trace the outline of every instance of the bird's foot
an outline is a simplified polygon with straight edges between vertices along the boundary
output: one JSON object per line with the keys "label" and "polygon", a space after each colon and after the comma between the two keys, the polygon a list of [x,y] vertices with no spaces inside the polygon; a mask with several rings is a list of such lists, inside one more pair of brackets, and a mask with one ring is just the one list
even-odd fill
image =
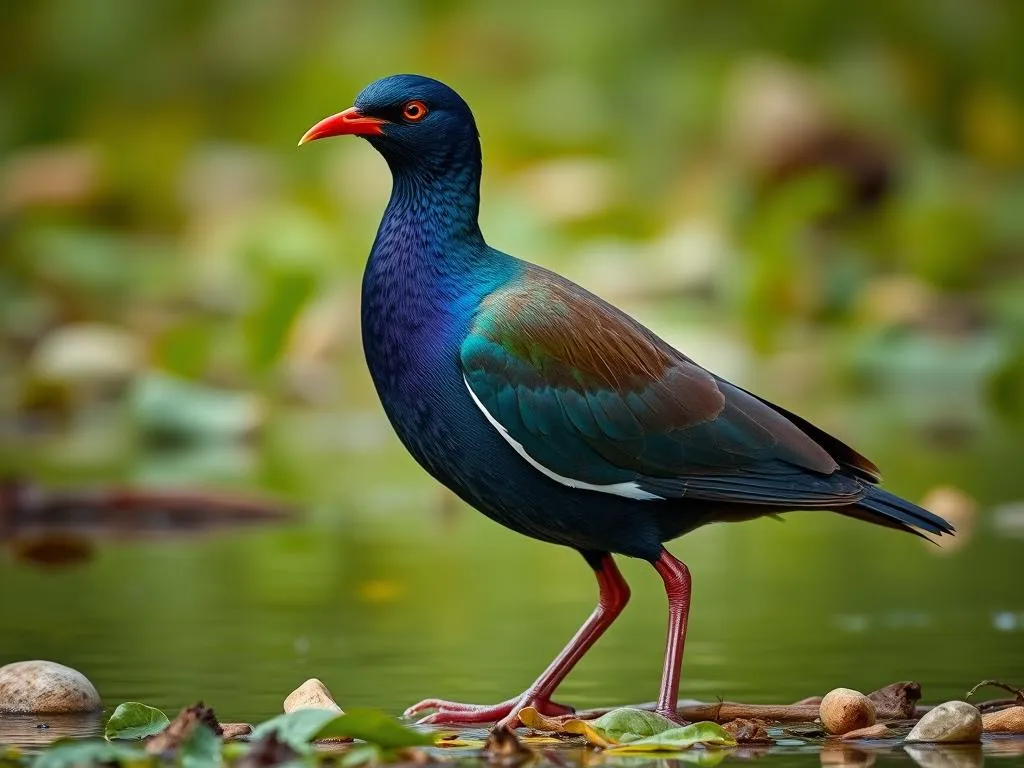
{"label": "bird's foot", "polygon": [[528,707],[532,707],[545,717],[562,717],[574,714],[573,708],[553,702],[546,698],[526,694],[495,705],[478,705],[435,699],[426,699],[408,708],[404,714],[407,718],[428,710],[435,711],[419,720],[418,724],[433,725],[474,725],[494,723],[512,728],[522,725],[519,715],[522,710]]}

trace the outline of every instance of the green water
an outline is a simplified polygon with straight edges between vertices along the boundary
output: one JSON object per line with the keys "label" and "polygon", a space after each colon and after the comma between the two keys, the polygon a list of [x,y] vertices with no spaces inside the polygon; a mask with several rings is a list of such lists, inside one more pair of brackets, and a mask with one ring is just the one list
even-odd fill
{"label": "green water", "polygon": [[[405,457],[366,388],[355,384],[345,408],[277,410],[256,446],[202,453],[88,452],[103,437],[35,437],[5,451],[5,464],[56,482],[167,482],[172,476],[290,498],[303,511],[300,520],[283,526],[182,537],[101,542],[88,563],[49,571],[5,555],[0,560],[0,662],[43,657],[74,666],[93,680],[108,705],[136,699],[170,711],[203,698],[225,721],[258,721],[279,712],[284,696],[309,676],[323,679],[343,706],[375,706],[393,713],[426,696],[485,702],[499,701],[525,688],[593,608],[596,585],[578,554],[512,534],[451,499]],[[824,393],[831,407],[802,409],[840,431],[884,468],[892,489],[917,499],[938,483],[955,485],[978,500],[980,511],[959,547],[947,551],[911,537],[823,513],[802,512],[773,520],[707,527],[669,545],[694,573],[694,592],[681,695],[698,699],[785,703],[841,685],[867,691],[897,680],[918,680],[928,703],[958,697],[984,677],[1024,682],[1024,580],[1019,576],[1024,532],[1008,503],[1021,499],[1020,429],[981,413],[952,439],[938,439],[906,397],[878,394],[853,398]],[[626,612],[561,687],[557,699],[581,707],[637,703],[657,696],[666,609],[658,578],[646,563],[624,560],[621,567],[635,594]],[[817,762],[817,757],[785,753],[785,760]],[[363,376],[355,361],[350,379]]]}

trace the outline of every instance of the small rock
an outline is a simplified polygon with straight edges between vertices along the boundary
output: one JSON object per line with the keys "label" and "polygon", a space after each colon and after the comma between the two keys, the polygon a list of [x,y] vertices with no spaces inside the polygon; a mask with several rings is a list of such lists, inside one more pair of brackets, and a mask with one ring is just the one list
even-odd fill
{"label": "small rock", "polygon": [[319,679],[313,678],[306,681],[289,695],[284,702],[284,712],[289,713],[302,709],[328,709],[343,714],[341,709],[334,700],[329,690]]}
{"label": "small rock", "polygon": [[44,714],[93,712],[102,709],[102,702],[96,688],[83,674],[69,667],[43,659],[10,663],[0,668],[0,713],[15,714]]}
{"label": "small rock", "polygon": [[952,743],[975,742],[980,740],[983,727],[981,714],[973,705],[960,701],[950,701],[937,706],[925,714],[906,737],[906,742],[941,742]]}
{"label": "small rock", "polygon": [[876,724],[848,732],[842,735],[842,740],[869,739],[886,738],[890,733],[888,726],[883,723],[876,723]]}
{"label": "small rock", "polygon": [[839,735],[873,725],[877,719],[874,705],[868,697],[857,691],[845,688],[837,688],[824,695],[819,708],[819,714],[822,725],[827,732],[833,735]]}
{"label": "small rock", "polygon": [[983,731],[987,733],[1024,733],[1024,706],[1015,706],[982,715],[982,723]]}

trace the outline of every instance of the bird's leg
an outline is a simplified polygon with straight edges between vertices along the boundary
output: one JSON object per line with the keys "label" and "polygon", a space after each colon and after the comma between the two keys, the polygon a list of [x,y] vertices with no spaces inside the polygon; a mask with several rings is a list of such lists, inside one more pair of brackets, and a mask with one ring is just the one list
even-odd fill
{"label": "bird's leg", "polygon": [[434,713],[422,719],[419,723],[428,724],[467,725],[500,721],[499,725],[514,727],[520,725],[519,714],[524,707],[533,707],[546,716],[570,715],[573,709],[550,701],[554,691],[588,650],[614,621],[628,602],[631,592],[609,553],[583,553],[594,569],[599,587],[599,601],[597,607],[568,644],[533,684],[520,696],[496,705],[472,705],[433,699],[424,700],[406,710],[405,715],[410,716],[428,709],[435,709]]}
{"label": "bird's leg", "polygon": [[667,550],[663,549],[653,565],[664,581],[669,607],[669,621],[662,680],[656,712],[675,721],[679,721],[676,709],[691,592],[691,578],[689,570],[686,565],[674,557]]}

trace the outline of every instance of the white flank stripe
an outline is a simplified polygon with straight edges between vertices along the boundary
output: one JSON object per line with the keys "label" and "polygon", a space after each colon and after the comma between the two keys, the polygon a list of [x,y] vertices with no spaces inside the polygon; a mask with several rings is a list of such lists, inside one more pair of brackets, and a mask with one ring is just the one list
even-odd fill
{"label": "white flank stripe", "polygon": [[523,445],[514,439],[503,425],[494,418],[475,394],[464,374],[464,383],[474,403],[485,416],[488,421],[515,450],[520,455],[533,467],[547,477],[570,488],[588,490],[616,495],[638,500],[651,500],[664,498],[642,490],[635,481],[603,485],[584,482],[560,475],[545,467],[530,456],[526,451]]}

